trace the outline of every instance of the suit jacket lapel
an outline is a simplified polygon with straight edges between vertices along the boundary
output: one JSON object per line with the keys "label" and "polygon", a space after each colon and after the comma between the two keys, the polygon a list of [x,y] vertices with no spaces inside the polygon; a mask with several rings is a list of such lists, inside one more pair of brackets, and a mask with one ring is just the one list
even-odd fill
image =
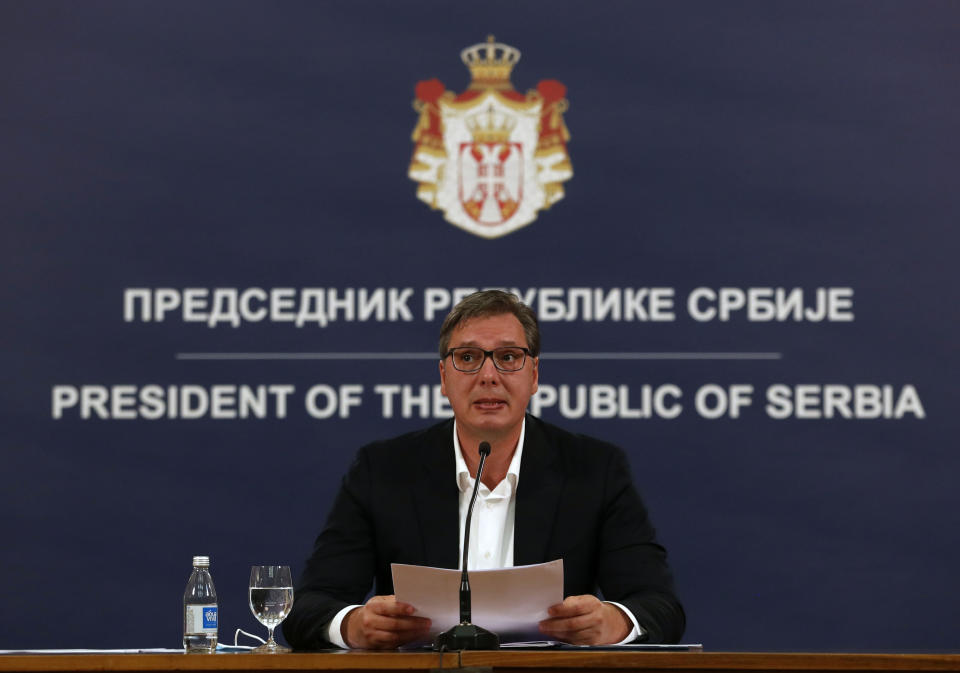
{"label": "suit jacket lapel", "polygon": [[563,485],[563,473],[554,447],[550,446],[537,420],[527,416],[519,482],[516,500],[514,542],[514,564],[519,566],[550,561],[546,556],[548,545],[556,519],[556,513]]}
{"label": "suit jacket lapel", "polygon": [[459,544],[459,491],[456,486],[455,463],[452,438],[453,422],[451,421],[433,428],[425,434],[423,443],[417,448],[419,470],[414,490],[414,497],[423,545],[423,554],[426,565],[445,568],[457,568]]}

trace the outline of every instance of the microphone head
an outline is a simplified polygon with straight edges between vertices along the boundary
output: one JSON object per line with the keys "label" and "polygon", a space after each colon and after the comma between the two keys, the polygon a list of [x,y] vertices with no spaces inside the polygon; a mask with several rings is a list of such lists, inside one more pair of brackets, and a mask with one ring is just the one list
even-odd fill
{"label": "microphone head", "polygon": [[482,441],[479,445],[479,451],[480,455],[484,456],[488,456],[491,452],[491,447],[488,441]]}

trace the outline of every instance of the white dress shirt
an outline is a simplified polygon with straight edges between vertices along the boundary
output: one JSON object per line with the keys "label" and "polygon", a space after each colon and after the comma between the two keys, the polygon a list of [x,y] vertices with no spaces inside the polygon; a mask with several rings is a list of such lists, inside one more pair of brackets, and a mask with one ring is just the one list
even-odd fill
{"label": "white dress shirt", "polygon": [[[525,433],[525,418],[516,448],[505,478],[492,490],[481,482],[471,524],[468,570],[488,569],[513,567],[515,507]],[[460,492],[459,507],[460,550],[458,568],[462,566],[464,525],[475,481],[469,474],[457,433],[456,419],[454,421],[453,438],[456,466],[456,483]],[[360,605],[352,605],[344,608],[336,614],[327,627],[327,641],[343,648],[349,648],[341,636],[341,625],[347,614]],[[642,633],[634,615],[621,604],[611,601],[606,601],[621,609],[629,618],[632,623],[632,630],[620,644],[631,642]]]}
{"label": "white dress shirt", "polygon": [[[505,477],[492,491],[481,481],[471,523],[468,570],[489,569],[513,567],[515,506],[516,501],[514,495],[517,489],[525,431],[525,420],[523,421],[517,446]],[[467,467],[456,430],[455,420],[453,440],[455,454],[457,486],[460,492],[459,507],[459,547],[458,568],[462,568],[463,542],[466,517],[475,482]]]}

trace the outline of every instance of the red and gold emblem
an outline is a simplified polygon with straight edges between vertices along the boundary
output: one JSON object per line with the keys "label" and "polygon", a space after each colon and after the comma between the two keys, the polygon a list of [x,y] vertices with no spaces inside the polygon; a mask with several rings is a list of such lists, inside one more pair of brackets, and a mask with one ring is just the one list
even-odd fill
{"label": "red and gold emblem", "polygon": [[532,222],[540,212],[564,197],[563,182],[573,176],[566,145],[570,137],[562,116],[567,107],[566,86],[555,80],[544,80],[524,95],[514,90],[509,78],[521,55],[518,49],[496,42],[492,36],[486,42],[464,49],[460,56],[471,72],[470,88],[458,95],[446,89],[438,79],[419,82],[416,88],[415,108],[421,115],[412,136],[415,146],[408,176],[418,183],[417,196],[435,209],[443,211],[446,220],[474,234],[488,238],[500,237]]}

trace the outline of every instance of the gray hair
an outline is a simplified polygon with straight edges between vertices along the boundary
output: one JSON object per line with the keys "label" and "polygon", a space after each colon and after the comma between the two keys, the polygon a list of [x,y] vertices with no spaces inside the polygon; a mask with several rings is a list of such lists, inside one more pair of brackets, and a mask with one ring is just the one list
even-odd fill
{"label": "gray hair", "polygon": [[451,334],[459,325],[473,318],[510,314],[515,316],[523,328],[531,356],[536,357],[540,355],[540,332],[536,315],[530,307],[520,301],[516,295],[500,290],[482,290],[467,296],[456,305],[446,317],[441,327],[439,343],[439,353],[441,360],[448,350]]}

